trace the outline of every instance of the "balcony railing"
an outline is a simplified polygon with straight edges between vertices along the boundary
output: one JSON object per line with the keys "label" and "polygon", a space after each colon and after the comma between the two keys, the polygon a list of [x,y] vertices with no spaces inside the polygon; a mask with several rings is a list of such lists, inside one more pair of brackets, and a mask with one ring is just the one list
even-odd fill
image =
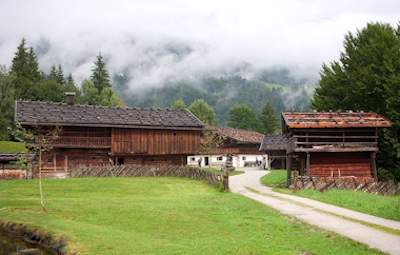
{"label": "balcony railing", "polygon": [[299,135],[295,135],[288,140],[288,149],[291,153],[292,151],[299,152],[337,151],[337,152],[344,151],[376,151],[378,143],[377,142],[377,136],[333,136],[309,135],[303,136]]}
{"label": "balcony railing", "polygon": [[55,147],[81,148],[110,148],[111,146],[111,137],[69,137],[63,136],[56,139],[52,139],[48,136],[48,141]]}

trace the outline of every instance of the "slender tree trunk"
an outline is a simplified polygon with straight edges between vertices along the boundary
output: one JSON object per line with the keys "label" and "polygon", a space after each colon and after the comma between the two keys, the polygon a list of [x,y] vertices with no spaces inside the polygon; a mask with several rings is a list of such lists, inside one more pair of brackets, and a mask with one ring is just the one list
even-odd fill
{"label": "slender tree trunk", "polygon": [[40,201],[41,207],[44,212],[47,212],[46,207],[45,209],[44,198],[42,184],[41,166],[42,162],[42,151],[43,150],[39,149],[39,164],[38,168],[39,172],[39,185],[40,197]]}

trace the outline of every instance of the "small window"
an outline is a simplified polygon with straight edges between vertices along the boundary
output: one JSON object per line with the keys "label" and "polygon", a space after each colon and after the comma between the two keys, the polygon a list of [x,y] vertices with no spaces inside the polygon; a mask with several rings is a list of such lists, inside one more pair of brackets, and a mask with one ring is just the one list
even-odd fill
{"label": "small window", "polygon": [[191,157],[190,160],[191,161],[193,162],[197,160],[196,159],[195,157]]}
{"label": "small window", "polygon": [[246,160],[246,157],[244,156],[243,155],[242,160]]}
{"label": "small window", "polygon": [[219,161],[222,161],[224,159],[222,158],[224,157],[221,156],[217,157],[218,162]]}

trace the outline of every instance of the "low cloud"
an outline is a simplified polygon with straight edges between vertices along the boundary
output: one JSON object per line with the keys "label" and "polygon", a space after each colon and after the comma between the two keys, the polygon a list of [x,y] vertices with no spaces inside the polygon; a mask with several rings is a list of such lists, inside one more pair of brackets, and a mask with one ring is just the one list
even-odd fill
{"label": "low cloud", "polygon": [[0,16],[2,17],[0,45],[0,64],[9,66],[17,45],[23,36],[38,51],[41,68],[47,70],[54,64],[62,64],[65,70],[72,73],[78,81],[89,76],[92,63],[99,51],[106,57],[110,71],[115,75],[125,75],[129,82],[130,91],[135,91],[163,85],[168,81],[193,80],[209,75],[223,75],[229,73],[237,73],[251,78],[258,70],[281,66],[289,68],[295,76],[316,81],[321,64],[338,57],[345,33],[363,27],[367,22],[374,21],[387,22],[395,26],[400,15],[400,6],[397,1],[388,0],[383,2],[377,0],[355,1],[340,0],[333,2],[311,0],[303,1],[221,1],[192,1],[176,0],[168,1],[156,0],[138,1],[118,0],[114,1],[42,0],[3,0],[0,4]]}

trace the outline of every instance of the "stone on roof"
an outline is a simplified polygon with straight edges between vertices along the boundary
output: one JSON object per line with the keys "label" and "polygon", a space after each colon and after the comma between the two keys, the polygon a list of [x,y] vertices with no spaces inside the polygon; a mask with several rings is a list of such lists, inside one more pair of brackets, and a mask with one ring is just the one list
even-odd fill
{"label": "stone on roof", "polygon": [[391,122],[382,116],[376,113],[370,112],[357,112],[350,111],[346,112],[286,112],[282,113],[283,118],[286,124],[290,128],[364,128],[379,127],[377,128],[389,127],[391,126]]}
{"label": "stone on roof", "polygon": [[176,110],[166,109],[144,108],[112,107],[85,105],[78,104],[70,105],[63,103],[57,103],[34,101],[16,101],[16,120],[22,125],[47,125],[70,126],[112,127],[131,128],[140,128],[199,129],[203,128],[203,123],[187,110]]}

